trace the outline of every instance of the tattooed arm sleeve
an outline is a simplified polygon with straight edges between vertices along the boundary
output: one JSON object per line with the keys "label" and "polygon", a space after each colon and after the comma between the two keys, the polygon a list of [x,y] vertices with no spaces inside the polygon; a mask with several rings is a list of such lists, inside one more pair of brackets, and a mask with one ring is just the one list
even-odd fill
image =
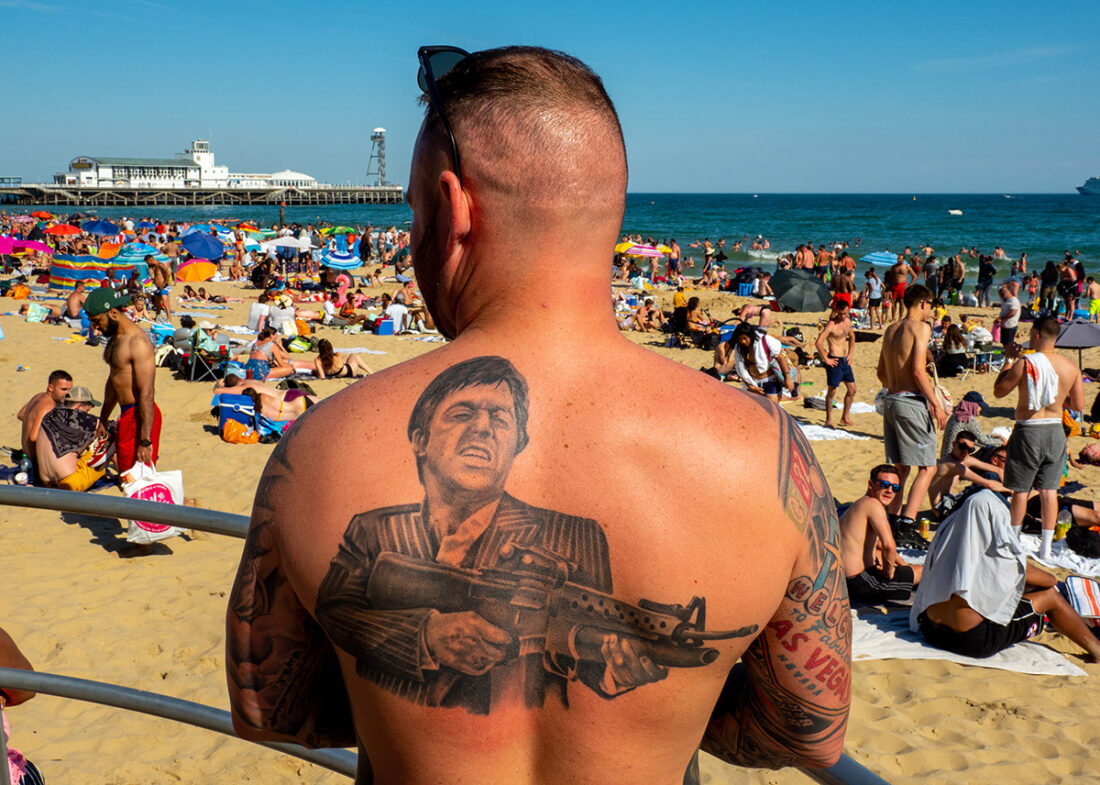
{"label": "tattooed arm sleeve", "polygon": [[732,670],[716,706],[703,741],[703,749],[731,763],[753,767],[828,766],[836,762],[842,752],[850,699],[851,657],[851,621],[843,569],[839,551],[839,531],[831,494],[807,440],[784,412],[779,414],[779,498],[789,519],[803,532],[809,546],[796,561],[783,601],[765,629],[743,655],[741,664]]}
{"label": "tattooed arm sleeve", "polygon": [[293,472],[287,460],[285,441],[275,450],[257,489],[251,524],[227,610],[227,679],[234,726],[241,738],[270,741],[292,741],[311,747],[347,747],[356,743],[347,695],[334,649],[293,590],[282,567],[275,538],[276,508],[281,486],[291,481]]}

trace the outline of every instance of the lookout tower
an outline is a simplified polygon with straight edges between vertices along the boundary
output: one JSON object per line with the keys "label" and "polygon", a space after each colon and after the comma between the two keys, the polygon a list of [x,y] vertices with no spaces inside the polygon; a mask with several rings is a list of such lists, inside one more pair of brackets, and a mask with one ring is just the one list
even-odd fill
{"label": "lookout tower", "polygon": [[371,184],[370,180],[373,175],[376,179],[375,186],[386,186],[385,139],[386,130],[381,127],[373,129],[371,137],[372,147],[366,175],[367,185]]}

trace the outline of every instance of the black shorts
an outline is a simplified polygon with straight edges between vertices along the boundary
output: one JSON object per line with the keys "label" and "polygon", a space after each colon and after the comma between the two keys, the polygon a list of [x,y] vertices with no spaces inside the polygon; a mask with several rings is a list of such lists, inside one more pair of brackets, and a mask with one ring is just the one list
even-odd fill
{"label": "black shorts", "polygon": [[875,308],[880,307],[882,303],[882,298],[869,298],[869,308]]}
{"label": "black shorts", "polygon": [[878,570],[870,571],[866,570],[854,576],[846,578],[846,582],[850,601],[871,604],[909,600],[914,587],[914,570],[908,566],[896,566],[893,577],[888,579]]}
{"label": "black shorts", "polygon": [[918,617],[918,624],[923,637],[932,646],[964,656],[976,658],[986,658],[1014,644],[1028,639],[1042,632],[1044,626],[1043,615],[1035,610],[1030,600],[1022,598],[1008,624],[998,625],[985,619],[972,629],[960,633],[933,623],[923,611]]}

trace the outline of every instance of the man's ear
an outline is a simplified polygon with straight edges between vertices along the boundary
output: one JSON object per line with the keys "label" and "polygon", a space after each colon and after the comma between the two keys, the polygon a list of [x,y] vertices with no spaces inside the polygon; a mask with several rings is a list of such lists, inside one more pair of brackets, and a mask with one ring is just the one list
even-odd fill
{"label": "man's ear", "polygon": [[425,454],[427,442],[427,435],[424,430],[418,428],[414,430],[410,436],[410,440],[414,453],[417,457],[421,457]]}
{"label": "man's ear", "polygon": [[469,194],[463,187],[457,176],[451,170],[445,170],[440,174],[439,183],[442,198],[449,215],[446,252],[449,259],[463,250],[471,230],[472,206]]}

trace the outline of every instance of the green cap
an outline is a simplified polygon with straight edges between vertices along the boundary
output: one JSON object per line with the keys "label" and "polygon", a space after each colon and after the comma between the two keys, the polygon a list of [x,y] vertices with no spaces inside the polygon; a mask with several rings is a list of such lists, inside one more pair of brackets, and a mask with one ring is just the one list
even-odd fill
{"label": "green cap", "polygon": [[109,286],[101,286],[90,293],[85,300],[84,308],[89,317],[94,317],[105,313],[114,308],[119,308],[132,302],[132,296],[128,294],[117,293]]}

